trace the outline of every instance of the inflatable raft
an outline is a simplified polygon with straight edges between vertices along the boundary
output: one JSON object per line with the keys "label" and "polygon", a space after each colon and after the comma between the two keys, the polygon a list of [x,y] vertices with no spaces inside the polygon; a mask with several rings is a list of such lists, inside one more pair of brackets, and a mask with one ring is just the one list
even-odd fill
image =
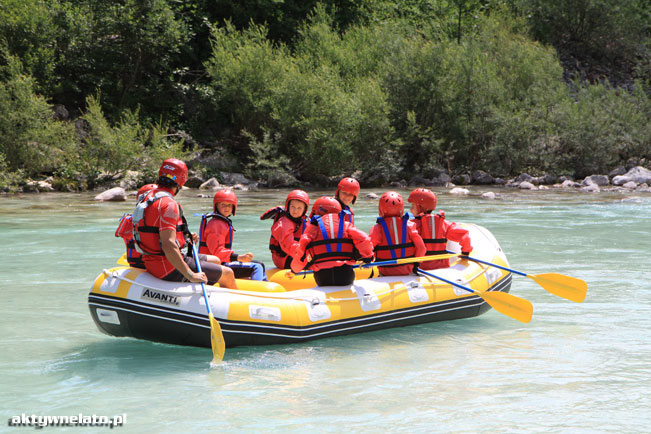
{"label": "inflatable raft", "polygon": [[[296,282],[311,282],[298,276],[292,279],[279,271],[277,282],[238,281],[238,291],[207,285],[212,312],[220,324],[227,347],[291,343],[394,327],[478,316],[491,307],[479,296],[429,277],[411,275],[359,279],[349,286],[315,287],[296,289]],[[99,274],[88,297],[89,308],[93,319],[100,331],[113,336],[125,336],[172,344],[210,347],[210,326],[200,284],[165,282],[142,270],[124,267],[117,267]],[[511,273],[496,268],[457,258],[449,268],[434,270],[435,274],[478,291],[510,291]],[[484,227],[466,224],[474,246],[473,257],[508,267],[508,262],[497,241]],[[448,249],[458,252],[458,244],[449,242]]]}

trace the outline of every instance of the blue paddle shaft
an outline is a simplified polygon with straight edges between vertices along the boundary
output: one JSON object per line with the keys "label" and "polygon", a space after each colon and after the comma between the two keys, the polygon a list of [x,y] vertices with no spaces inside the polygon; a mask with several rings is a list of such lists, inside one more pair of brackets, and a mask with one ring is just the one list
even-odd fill
{"label": "blue paddle shaft", "polygon": [[418,268],[418,272],[442,281],[449,284],[473,293],[477,292],[472,289],[464,286],[452,281],[450,281],[446,279]]}
{"label": "blue paddle shaft", "polygon": [[[193,255],[198,272],[201,273],[202,271],[198,254],[196,247],[197,246],[193,243],[192,245]],[[208,314],[212,315],[211,307],[208,299],[207,294],[204,283],[202,282],[201,281],[201,286],[203,294],[207,308]]]}
{"label": "blue paddle shaft", "polygon": [[[515,270],[502,266],[492,263],[475,258],[472,258],[466,255],[461,258],[466,258],[474,262],[478,262],[487,265],[517,274],[526,277],[527,275],[528,274]],[[453,252],[449,252],[447,253],[451,253]]]}

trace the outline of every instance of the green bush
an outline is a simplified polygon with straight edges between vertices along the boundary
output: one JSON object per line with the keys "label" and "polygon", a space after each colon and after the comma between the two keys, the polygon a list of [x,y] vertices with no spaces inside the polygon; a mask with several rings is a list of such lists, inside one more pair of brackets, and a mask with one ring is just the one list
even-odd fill
{"label": "green bush", "polygon": [[8,170],[13,171],[21,170],[26,176],[34,176],[40,173],[52,173],[76,157],[74,150],[74,131],[71,124],[54,120],[53,113],[45,99],[36,92],[36,83],[32,77],[24,73],[21,62],[15,57],[10,55],[6,51],[0,53],[5,65],[0,67],[0,153],[4,155]]}

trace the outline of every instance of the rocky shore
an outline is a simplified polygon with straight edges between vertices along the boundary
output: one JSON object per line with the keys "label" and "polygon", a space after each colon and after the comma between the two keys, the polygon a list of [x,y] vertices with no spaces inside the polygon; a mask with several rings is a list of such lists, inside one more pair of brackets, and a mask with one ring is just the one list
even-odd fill
{"label": "rocky shore", "polygon": [[[506,188],[528,190],[566,189],[584,193],[598,193],[604,191],[639,192],[651,193],[651,171],[642,165],[628,168],[620,167],[606,175],[600,174],[588,176],[581,180],[576,180],[566,176],[546,175],[535,177],[523,172],[517,178],[507,179],[495,178],[480,169],[470,174],[462,174],[451,177],[443,171],[433,178],[425,178],[421,176],[415,176],[408,181],[403,180],[391,182],[386,188],[407,189],[414,187],[443,187],[450,188],[450,194],[468,194],[469,190],[464,186],[500,186]],[[295,179],[260,182],[247,179],[242,173],[222,172],[219,180],[215,177],[205,178],[192,171],[184,189],[198,189],[198,197],[212,197],[212,192],[227,187],[242,191],[272,188],[292,188],[300,185],[306,188],[326,188],[332,185],[314,185],[297,183]],[[112,187],[99,192],[95,199],[101,201],[125,201],[129,195],[134,195],[138,185],[134,180],[138,178],[138,174],[130,173]],[[54,192],[53,179],[47,178],[43,180],[26,182],[16,193]],[[495,193],[487,192],[481,196],[490,199],[495,197]],[[336,178],[331,184],[336,184]]]}

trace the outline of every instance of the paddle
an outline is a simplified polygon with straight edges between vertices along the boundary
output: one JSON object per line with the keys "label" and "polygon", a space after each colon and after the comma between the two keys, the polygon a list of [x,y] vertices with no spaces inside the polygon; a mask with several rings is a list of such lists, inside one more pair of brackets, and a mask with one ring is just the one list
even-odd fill
{"label": "paddle", "polygon": [[496,310],[504,314],[524,323],[530,322],[533,312],[533,306],[529,301],[505,292],[497,291],[482,292],[459,284],[423,270],[419,268],[418,272],[457,287],[476,294],[480,297]]}
{"label": "paddle", "polygon": [[467,256],[462,256],[462,258],[494,267],[519,275],[527,277],[533,280],[550,293],[577,303],[584,301],[587,293],[587,283],[583,280],[569,276],[557,273],[545,273],[532,275],[492,263]]}
{"label": "paddle", "polygon": [[[202,281],[201,286],[205,302],[207,308],[211,332],[211,345],[213,353],[213,357],[212,364],[218,364],[222,361],[225,351],[225,343],[219,322],[214,318],[205,287],[204,283]],[[198,272],[202,272],[197,250],[195,244],[192,243],[193,255]]]}
{"label": "paddle", "polygon": [[[428,261],[444,259],[460,256],[460,253],[445,253],[447,254],[433,255],[420,257],[404,258],[393,260],[373,262],[369,263],[357,264],[353,265],[352,268],[366,268],[376,266],[380,266],[397,265],[420,262],[424,262]],[[313,270],[306,270],[293,274],[296,275],[303,275],[310,274],[314,272]],[[288,275],[292,272],[289,270]]]}

